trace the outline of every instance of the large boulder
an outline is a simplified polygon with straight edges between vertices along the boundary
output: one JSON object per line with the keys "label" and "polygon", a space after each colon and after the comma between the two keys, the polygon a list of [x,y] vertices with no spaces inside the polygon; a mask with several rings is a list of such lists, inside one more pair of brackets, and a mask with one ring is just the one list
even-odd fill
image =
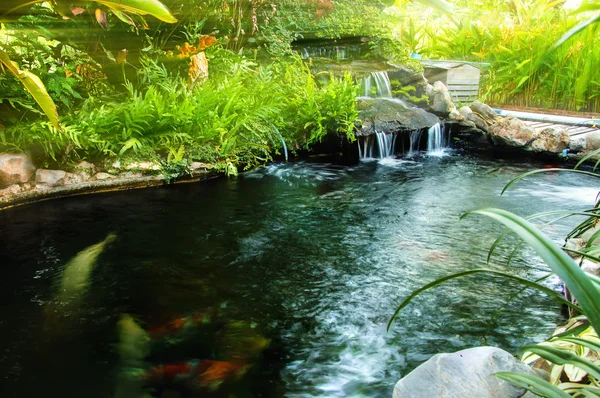
{"label": "large boulder", "polygon": [[38,169],[36,172],[35,182],[45,187],[65,186],[66,171],[61,170]]}
{"label": "large boulder", "polygon": [[485,104],[479,101],[475,101],[471,103],[470,107],[474,113],[478,114],[482,118],[487,121],[488,124],[492,124],[499,119],[499,115],[495,112],[494,112],[492,108]]}
{"label": "large boulder", "polygon": [[462,106],[459,110],[460,115],[467,121],[472,123],[480,130],[487,132],[489,131],[489,124],[480,116],[473,111],[471,107],[467,106]]}
{"label": "large boulder", "polygon": [[600,131],[597,131],[586,135],[586,150],[589,151],[593,151],[599,149],[600,149]]}
{"label": "large boulder", "polygon": [[[422,72],[418,72],[405,66],[399,65],[394,65],[396,69],[388,72],[388,74],[390,81],[398,81],[403,88],[411,87],[415,90],[410,92],[411,96],[418,98],[425,96],[429,84]],[[427,107],[427,102],[425,101],[416,102],[417,106]]]}
{"label": "large boulder", "polygon": [[587,142],[586,137],[584,136],[576,136],[570,138],[569,149],[570,147],[571,152],[578,153],[578,152],[582,152],[586,150]]}
{"label": "large boulder", "polygon": [[536,372],[504,350],[492,347],[477,347],[450,354],[437,354],[414,370],[398,382],[394,389],[393,398],[438,398],[442,397],[451,398],[505,398],[534,397],[523,389],[518,388],[492,375],[498,372],[518,372],[532,375]]}
{"label": "large boulder", "polygon": [[543,152],[560,153],[569,147],[570,137],[564,128],[555,126],[551,126],[539,131],[531,144],[531,149],[536,152]]}
{"label": "large boulder", "polygon": [[448,88],[440,81],[436,81],[432,86],[428,86],[427,89],[426,94],[429,98],[429,110],[439,116],[446,117],[453,112],[457,110],[452,100]]}
{"label": "large boulder", "polygon": [[512,147],[524,147],[530,144],[537,135],[534,129],[528,126],[522,121],[513,117],[507,117],[499,120],[488,129],[491,134],[491,138],[494,144],[496,145]]}
{"label": "large boulder", "polygon": [[0,154],[0,187],[6,187],[12,184],[23,183],[28,182],[35,170],[35,168],[30,158],[24,154]]}
{"label": "large boulder", "polygon": [[400,100],[380,98],[382,99],[364,99],[359,101],[358,106],[360,113],[360,117],[363,122],[361,127],[356,134],[357,136],[374,134],[376,131],[381,132],[392,133],[404,131],[414,131],[428,128],[440,122],[438,117],[422,109],[409,106]]}

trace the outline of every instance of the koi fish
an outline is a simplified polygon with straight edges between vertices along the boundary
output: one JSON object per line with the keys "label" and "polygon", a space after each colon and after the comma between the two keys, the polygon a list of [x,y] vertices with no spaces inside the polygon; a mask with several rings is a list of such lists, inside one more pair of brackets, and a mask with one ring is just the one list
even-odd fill
{"label": "koi fish", "polygon": [[156,383],[165,384],[183,382],[190,383],[192,388],[213,387],[227,380],[231,380],[242,376],[245,372],[248,366],[242,362],[231,362],[211,360],[194,360],[186,362],[160,365],[146,371],[144,379],[149,383]]}
{"label": "koi fish", "polygon": [[90,277],[92,271],[96,263],[98,256],[103,252],[107,245],[116,239],[116,234],[109,234],[103,241],[88,247],[80,252],[67,263],[63,272],[58,292],[58,297],[61,302],[65,303],[69,303],[79,298],[86,290],[89,285]]}

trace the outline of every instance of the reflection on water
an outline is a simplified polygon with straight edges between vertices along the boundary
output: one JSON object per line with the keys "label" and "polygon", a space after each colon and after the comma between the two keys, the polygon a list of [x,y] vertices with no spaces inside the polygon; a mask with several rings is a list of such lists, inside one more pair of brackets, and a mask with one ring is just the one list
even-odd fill
{"label": "reflection on water", "polygon": [[[442,158],[386,159],[349,167],[327,164],[300,163],[269,166],[231,180],[224,179],[198,184],[71,198],[0,212],[0,263],[5,266],[1,287],[3,314],[0,326],[0,369],[3,375],[4,396],[96,397],[148,395],[159,397],[233,396],[344,397],[389,397],[397,379],[436,352],[456,350],[483,343],[492,311],[519,288],[488,278],[458,280],[414,300],[386,334],[385,326],[399,301],[415,288],[441,275],[485,265],[487,251],[502,227],[480,217],[457,220],[465,211],[487,207],[503,207],[524,215],[559,207],[577,209],[592,206],[596,193],[586,176],[550,174],[529,179],[502,196],[498,195],[506,182],[531,166],[448,155]],[[545,337],[561,319],[559,307],[539,292],[527,291],[492,324],[487,342],[513,351],[519,345]],[[56,288],[77,257],[89,260],[75,316],[70,316],[67,328],[48,323],[48,304],[55,300]],[[548,272],[544,264],[527,250],[511,264],[511,272],[534,279]],[[504,257],[511,248],[503,245],[490,266],[505,270]],[[569,230],[568,224],[547,230],[558,240]],[[112,233],[119,237],[98,250],[90,250]],[[547,283],[558,288],[555,278]]]}

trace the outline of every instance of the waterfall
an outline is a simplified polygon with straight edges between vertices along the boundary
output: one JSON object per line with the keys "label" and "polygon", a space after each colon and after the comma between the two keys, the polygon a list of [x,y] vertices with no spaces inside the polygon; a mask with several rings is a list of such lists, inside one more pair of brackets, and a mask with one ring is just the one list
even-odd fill
{"label": "waterfall", "polygon": [[444,148],[448,145],[447,141],[444,136],[445,130],[440,123],[436,123],[436,124],[428,129],[427,155],[432,156],[439,156],[443,154]]}
{"label": "waterfall", "polygon": [[396,134],[388,134],[381,132],[375,132],[377,134],[363,137],[362,148],[360,142],[358,142],[359,158],[362,159],[374,159],[376,155],[379,159],[390,158],[394,156],[394,153],[396,141]]}
{"label": "waterfall", "polygon": [[377,89],[376,97],[387,98],[392,98],[391,86],[390,82],[389,77],[386,71],[378,71],[374,72],[371,72],[369,76],[365,77],[363,81],[363,85],[365,89],[365,97],[371,97],[371,93],[372,81],[374,81]]}
{"label": "waterfall", "polygon": [[422,130],[417,130],[410,133],[410,149],[408,155],[409,156],[413,156],[419,152],[419,146],[421,138],[422,132]]}

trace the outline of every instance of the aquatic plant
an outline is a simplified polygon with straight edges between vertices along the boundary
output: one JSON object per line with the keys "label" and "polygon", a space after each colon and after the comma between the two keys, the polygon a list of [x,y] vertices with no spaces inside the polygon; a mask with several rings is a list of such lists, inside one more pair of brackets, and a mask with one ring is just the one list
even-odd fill
{"label": "aquatic plant", "polygon": [[[600,231],[594,231],[599,218],[600,200],[593,208],[580,212],[565,212],[559,211],[533,215],[529,219],[553,215],[560,216],[552,222],[574,215],[583,215],[587,218],[568,234],[567,239],[581,236],[586,233],[593,232],[582,250],[575,250],[557,245],[530,221],[505,210],[497,209],[486,209],[474,211],[466,214],[477,214],[486,216],[503,224],[509,229],[500,236],[491,248],[488,256],[489,260],[498,244],[509,232],[515,233],[522,241],[532,247],[554,273],[563,281],[568,293],[569,301],[541,283],[542,279],[534,281],[519,278],[509,273],[484,268],[452,274],[438,279],[412,292],[400,305],[388,323],[388,330],[399,314],[415,297],[427,290],[453,279],[470,275],[489,274],[511,279],[531,288],[539,289],[569,307],[575,315],[564,328],[560,329],[549,339],[541,343],[526,345],[520,349],[523,361],[548,369],[550,373],[550,381],[523,374],[506,372],[497,373],[496,376],[544,397],[593,396],[597,394],[600,377],[600,366],[595,362],[600,355],[600,340],[597,335],[600,330],[600,278],[582,271],[581,262],[587,258],[600,264],[600,244],[596,243],[600,235]],[[550,171],[578,173],[600,178],[600,174],[576,169],[545,169],[525,173],[508,183],[503,193],[513,184],[529,176]],[[581,258],[580,264],[576,263],[566,252],[573,253]],[[597,155],[598,151],[587,156],[577,166],[592,156]]]}

